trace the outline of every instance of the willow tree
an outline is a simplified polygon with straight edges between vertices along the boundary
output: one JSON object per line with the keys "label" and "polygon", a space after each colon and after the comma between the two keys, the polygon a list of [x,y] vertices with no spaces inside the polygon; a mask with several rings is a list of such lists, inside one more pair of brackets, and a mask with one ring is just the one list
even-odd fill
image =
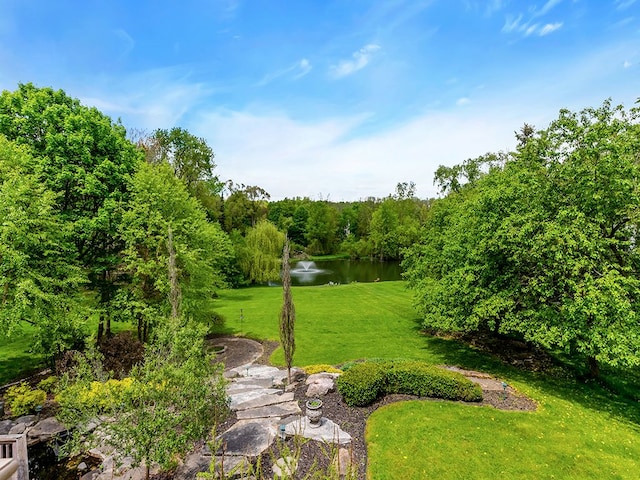
{"label": "willow tree", "polygon": [[295,308],[292,297],[289,258],[289,242],[286,238],[283,252],[282,265],[283,303],[280,315],[280,338],[287,368],[289,385],[291,382],[291,369],[295,347],[295,336],[294,332],[295,316]]}

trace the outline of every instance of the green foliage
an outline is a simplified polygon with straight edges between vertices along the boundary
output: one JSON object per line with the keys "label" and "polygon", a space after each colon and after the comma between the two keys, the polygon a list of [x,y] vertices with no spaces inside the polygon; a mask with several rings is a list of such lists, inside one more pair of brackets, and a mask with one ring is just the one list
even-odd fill
{"label": "green foliage", "polygon": [[218,224],[207,222],[205,214],[196,199],[189,195],[184,184],[175,177],[169,164],[143,165],[133,179],[132,201],[129,208],[123,215],[120,232],[125,244],[124,256],[125,266],[132,279],[126,296],[121,297],[122,303],[139,322],[139,338],[148,339],[148,329],[169,311],[168,295],[170,288],[168,269],[169,254],[167,244],[167,238],[170,227],[173,235],[173,246],[176,252],[177,276],[181,288],[183,314],[203,322],[210,316],[215,286],[224,285],[223,271],[234,254],[230,242]]}
{"label": "green foliage", "polygon": [[272,223],[267,220],[260,220],[255,227],[249,228],[243,242],[243,246],[239,250],[239,260],[240,266],[246,278],[252,283],[265,283],[269,281],[276,281],[280,279],[281,255],[285,240],[285,235],[276,228]]}
{"label": "green foliage", "polygon": [[283,251],[282,262],[282,266],[283,302],[280,314],[279,330],[280,334],[280,343],[284,353],[285,362],[287,367],[288,377],[289,384],[292,380],[291,375],[291,369],[293,362],[293,358],[295,351],[295,322],[296,318],[295,307],[292,296],[291,287],[290,267],[289,256],[289,243],[286,239]]}
{"label": "green foliage", "polygon": [[84,281],[83,273],[75,264],[75,256],[71,242],[72,232],[56,210],[57,195],[43,185],[41,168],[28,153],[28,148],[18,146],[0,134],[0,225],[0,306],[0,326],[5,334],[11,334],[26,323],[36,327],[35,350],[45,353],[50,357],[75,344],[83,335],[81,329],[83,320],[79,312],[82,306],[78,300],[77,290]]}
{"label": "green foliage", "polygon": [[384,363],[366,362],[354,366],[347,371],[337,379],[337,386],[338,390],[346,404],[350,406],[365,406],[371,404],[378,398],[384,394],[386,386],[386,367]]}
{"label": "green foliage", "polygon": [[351,406],[365,406],[371,404],[378,398],[386,394],[398,393],[453,400],[476,401],[482,401],[482,392],[481,388],[458,373],[445,370],[422,362],[412,361],[381,361],[377,362],[364,362],[353,366],[337,379],[338,390],[347,404]]}
{"label": "green foliage", "polygon": [[8,388],[5,395],[5,398],[13,416],[16,417],[28,414],[34,412],[36,406],[42,406],[46,400],[46,391],[38,389],[32,389],[27,383],[22,383]]}
{"label": "green foliage", "polygon": [[109,420],[100,427],[107,435],[108,443],[112,445],[122,457],[131,456],[137,464],[144,464],[147,468],[156,463],[163,469],[168,469],[199,440],[205,437],[215,423],[223,418],[227,412],[225,384],[222,374],[223,365],[214,363],[212,357],[205,353],[203,337],[205,333],[204,328],[183,324],[181,319],[176,319],[158,331],[157,340],[146,348],[144,363],[133,368],[130,378],[119,381],[105,378],[99,365],[89,370],[90,362],[85,360],[74,380],[67,378],[65,387],[58,396],[61,408],[59,416],[67,425],[86,425],[89,420],[103,413],[108,415]]}
{"label": "green foliage", "polygon": [[420,241],[408,250],[403,266],[405,275],[415,292],[416,304],[424,319],[424,326],[447,331],[486,331],[517,335],[543,346],[585,356],[589,362],[592,375],[597,376],[599,364],[640,366],[640,330],[638,326],[640,283],[637,274],[640,258],[635,243],[638,227],[637,205],[640,201],[640,140],[637,108],[627,112],[606,102],[600,108],[574,113],[564,110],[548,129],[524,135],[517,152],[496,157],[486,156],[468,164],[489,164],[487,171],[477,170],[467,185],[453,188],[448,196],[434,203]]}
{"label": "green foliage", "polygon": [[49,394],[54,392],[56,390],[58,382],[58,378],[55,376],[50,376],[40,381],[37,385],[38,389],[42,390]]}
{"label": "green foliage", "polygon": [[386,392],[407,394],[453,400],[474,401],[481,401],[483,397],[480,386],[470,381],[457,372],[448,371],[438,367],[415,361],[400,361],[387,364],[386,379]]}

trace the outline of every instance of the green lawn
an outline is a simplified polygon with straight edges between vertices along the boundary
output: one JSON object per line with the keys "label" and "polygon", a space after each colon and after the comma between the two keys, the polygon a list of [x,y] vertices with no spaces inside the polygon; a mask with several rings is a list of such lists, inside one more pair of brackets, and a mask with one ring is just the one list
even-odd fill
{"label": "green lawn", "polygon": [[[409,293],[402,282],[377,283],[314,287],[293,287],[293,295],[297,315],[295,364],[302,366],[315,363],[338,364],[348,360],[371,357],[420,359],[435,364],[450,364],[483,370],[495,374],[540,403],[538,411],[531,413],[501,411],[488,407],[470,406],[447,402],[403,402],[379,410],[369,419],[367,441],[370,449],[368,474],[371,479],[561,478],[566,479],[603,478],[637,479],[640,468],[640,404],[619,397],[593,383],[584,384],[572,379],[551,378],[514,369],[457,342],[421,336]],[[274,286],[221,292],[218,310],[227,321],[219,333],[244,334],[255,338],[278,339],[278,322],[282,290]],[[283,364],[282,352],[278,349],[271,358],[274,363]],[[631,389],[637,392],[639,385],[631,385]],[[240,308],[244,317],[240,322]]]}
{"label": "green lawn", "polygon": [[[30,374],[46,366],[44,362],[44,356],[31,352],[33,342],[34,328],[28,325],[24,325],[20,334],[14,335],[9,339],[0,336],[0,386]],[[91,318],[87,323],[85,329],[88,335],[95,334],[97,330],[97,318]],[[130,324],[112,322],[112,330],[114,333],[132,328]]]}

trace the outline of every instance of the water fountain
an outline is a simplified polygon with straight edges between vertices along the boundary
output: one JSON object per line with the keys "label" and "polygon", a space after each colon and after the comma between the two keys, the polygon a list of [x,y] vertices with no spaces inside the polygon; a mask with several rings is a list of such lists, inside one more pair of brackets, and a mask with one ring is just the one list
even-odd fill
{"label": "water fountain", "polygon": [[326,270],[317,267],[314,261],[298,261],[290,271],[290,275],[296,279],[300,283],[313,283],[317,276],[326,272]]}

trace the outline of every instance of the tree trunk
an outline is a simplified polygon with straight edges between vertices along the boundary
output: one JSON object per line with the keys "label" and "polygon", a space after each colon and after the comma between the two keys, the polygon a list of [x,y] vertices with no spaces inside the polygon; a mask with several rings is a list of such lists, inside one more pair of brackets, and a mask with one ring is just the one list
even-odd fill
{"label": "tree trunk", "polygon": [[98,327],[97,337],[97,341],[100,342],[103,336],[104,332],[104,316],[102,313],[100,316]]}
{"label": "tree trunk", "polygon": [[597,360],[594,356],[588,356],[587,358],[587,362],[589,369],[589,378],[593,378],[594,379],[599,378],[600,371],[599,368],[599,364]]}

